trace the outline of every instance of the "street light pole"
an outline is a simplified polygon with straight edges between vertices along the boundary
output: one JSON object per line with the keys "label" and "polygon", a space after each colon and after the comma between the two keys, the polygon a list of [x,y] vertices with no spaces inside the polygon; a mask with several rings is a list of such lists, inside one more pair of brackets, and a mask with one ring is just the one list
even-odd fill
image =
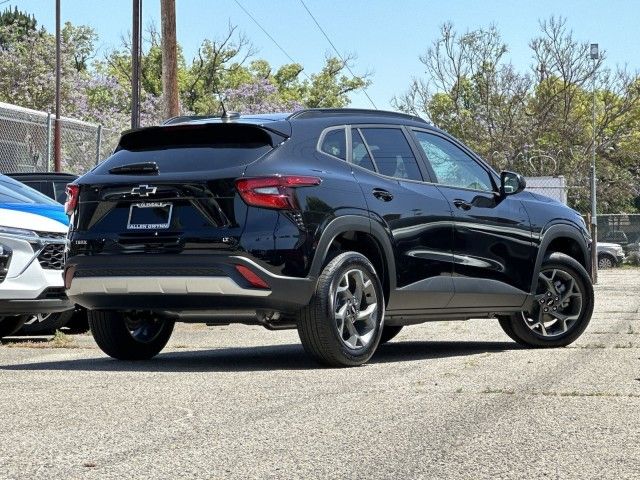
{"label": "street light pole", "polygon": [[131,86],[132,93],[131,98],[131,128],[138,128],[140,125],[140,73],[141,27],[141,18],[142,0],[133,0],[132,9],[132,63]]}
{"label": "street light pole", "polygon": [[590,57],[593,62],[592,85],[592,150],[591,173],[591,225],[592,247],[591,257],[592,263],[592,270],[593,284],[597,283],[598,272],[597,257],[597,218],[596,179],[596,80],[596,63],[599,58],[599,52],[598,43],[590,44]]}
{"label": "street light pole", "polygon": [[56,0],[56,51],[55,88],[55,110],[54,133],[54,172],[61,172],[61,123],[60,118],[61,96],[61,34],[60,25],[61,21],[60,4],[60,0]]}

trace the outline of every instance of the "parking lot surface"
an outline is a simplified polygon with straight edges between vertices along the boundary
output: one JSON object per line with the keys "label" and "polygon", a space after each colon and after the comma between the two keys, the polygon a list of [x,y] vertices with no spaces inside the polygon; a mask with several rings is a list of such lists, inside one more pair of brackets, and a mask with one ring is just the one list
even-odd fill
{"label": "parking lot surface", "polygon": [[326,370],[306,358],[295,331],[271,332],[255,326],[211,327],[179,324],[166,350],[151,362],[120,362],[104,357],[88,335],[75,335],[63,340],[7,338],[0,347],[0,478],[427,478],[625,478],[640,479],[640,269],[601,271],[594,316],[585,334],[571,347],[554,350],[525,349],[510,341],[495,321],[436,322],[405,328],[395,340],[381,348],[368,365],[359,368]]}

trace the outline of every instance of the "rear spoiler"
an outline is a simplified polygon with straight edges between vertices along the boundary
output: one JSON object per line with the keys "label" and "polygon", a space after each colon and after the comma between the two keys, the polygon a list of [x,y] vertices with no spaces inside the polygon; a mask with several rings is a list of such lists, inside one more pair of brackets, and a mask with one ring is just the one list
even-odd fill
{"label": "rear spoiler", "polygon": [[266,126],[244,123],[183,123],[158,126],[146,127],[125,131],[122,135],[115,151],[123,150],[143,150],[151,148],[164,148],[176,146],[205,146],[210,145],[247,143],[262,144],[268,144],[273,147],[281,143],[291,135],[274,130]]}

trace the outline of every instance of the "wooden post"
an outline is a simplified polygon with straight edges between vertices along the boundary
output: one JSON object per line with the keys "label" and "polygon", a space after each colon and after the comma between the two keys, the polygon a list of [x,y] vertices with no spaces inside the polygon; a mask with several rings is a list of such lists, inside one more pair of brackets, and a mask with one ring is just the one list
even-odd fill
{"label": "wooden post", "polygon": [[161,0],[161,18],[162,48],[162,78],[163,100],[163,117],[166,119],[173,117],[178,116],[180,110],[179,103],[177,69],[177,51],[176,28],[175,0]]}

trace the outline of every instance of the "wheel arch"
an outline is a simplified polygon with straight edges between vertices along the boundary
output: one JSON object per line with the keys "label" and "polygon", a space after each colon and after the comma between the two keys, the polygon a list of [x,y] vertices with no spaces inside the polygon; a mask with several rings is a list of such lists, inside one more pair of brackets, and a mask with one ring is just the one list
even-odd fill
{"label": "wheel arch", "polygon": [[382,284],[386,302],[388,302],[390,294],[396,288],[396,270],[392,245],[387,233],[382,226],[363,216],[352,215],[335,218],[325,227],[318,241],[315,254],[310,269],[310,276],[318,278],[327,262],[333,254],[332,249],[356,251],[366,256],[374,266]]}
{"label": "wheel arch", "polygon": [[550,253],[554,252],[563,253],[574,259],[583,266],[591,277],[591,260],[590,251],[587,241],[580,231],[576,227],[566,224],[556,224],[547,228],[543,235],[539,246],[531,284],[531,293],[534,294],[536,289],[538,276],[545,257]]}

